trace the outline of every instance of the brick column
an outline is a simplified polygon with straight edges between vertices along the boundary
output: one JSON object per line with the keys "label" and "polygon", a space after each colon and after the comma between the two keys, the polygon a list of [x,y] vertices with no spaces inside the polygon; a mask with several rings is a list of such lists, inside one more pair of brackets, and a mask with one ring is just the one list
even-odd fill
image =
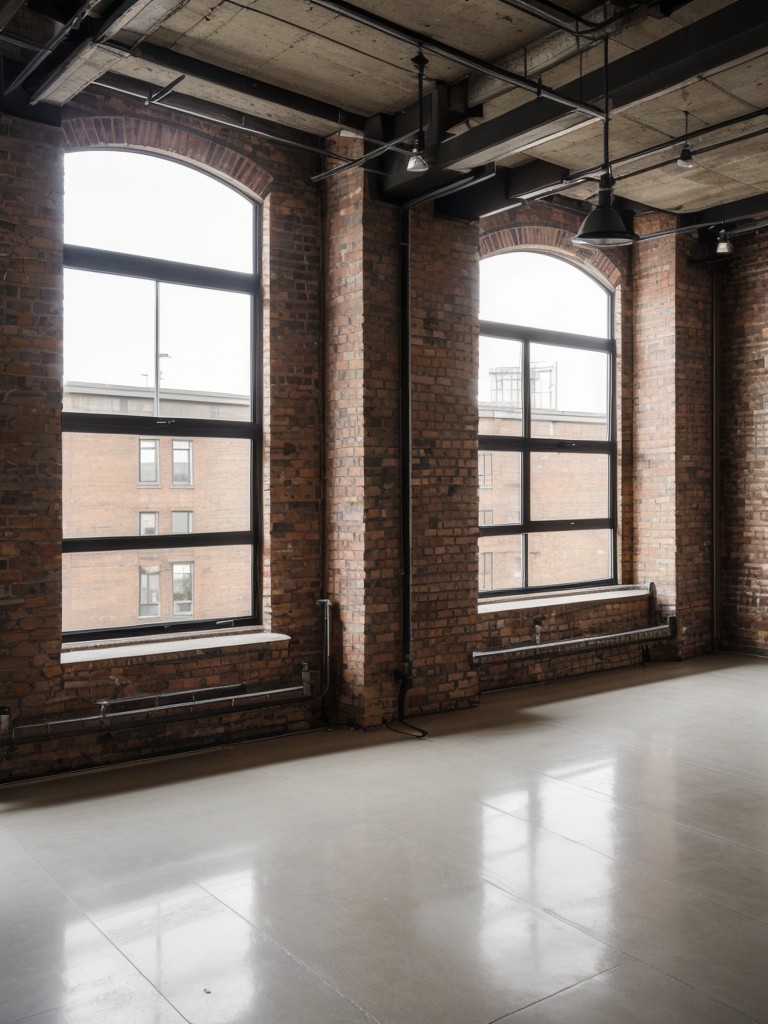
{"label": "brick column", "polygon": [[[399,367],[397,269],[397,212],[370,199],[362,169],[348,169],[328,180],[326,193],[326,415],[327,580],[329,595],[335,606],[336,655],[334,669],[339,682],[338,711],[341,717],[362,726],[376,724],[392,714],[396,695],[394,672],[400,665],[400,581],[398,432],[399,402],[398,383]],[[338,139],[337,150],[351,156],[359,155],[361,144],[358,140]]]}
{"label": "brick column", "polygon": [[42,713],[58,684],[61,622],[61,454],[60,450],[62,290],[61,185],[61,130],[3,116],[0,122],[0,157],[2,161],[2,212],[0,216],[0,248],[4,261],[1,281],[3,332],[0,360],[0,437],[2,444],[2,482],[0,498],[0,704],[11,704],[11,715]]}
{"label": "brick column", "polygon": [[[635,578],[640,584],[655,581],[664,613],[678,615],[678,637],[673,649],[677,656],[692,656],[712,649],[711,561],[711,308],[708,271],[692,262],[696,246],[691,240],[672,235],[637,244],[633,255],[635,312],[634,415]],[[671,214],[642,217],[641,234],[676,226]]]}

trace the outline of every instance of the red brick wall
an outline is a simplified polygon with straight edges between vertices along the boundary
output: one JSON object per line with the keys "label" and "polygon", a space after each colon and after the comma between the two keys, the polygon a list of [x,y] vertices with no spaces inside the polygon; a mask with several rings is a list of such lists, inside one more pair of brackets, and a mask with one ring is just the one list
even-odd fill
{"label": "red brick wall", "polygon": [[[382,717],[391,717],[395,696],[394,672],[400,665],[399,401],[398,286],[397,211],[372,200],[361,169],[351,169],[330,178],[326,186],[326,491],[328,499],[328,587],[338,611],[335,623],[340,642],[335,666],[338,683],[337,712],[343,720],[360,725],[380,724]],[[350,156],[359,155],[361,142],[341,138],[334,147]]]}
{"label": "red brick wall", "polygon": [[[90,713],[96,700],[115,697],[114,678],[126,678],[122,696],[238,681],[269,688],[300,681],[301,663],[306,661],[317,678],[320,653],[320,483],[319,360],[321,276],[320,251],[321,210],[317,191],[308,179],[317,169],[317,158],[223,129],[211,136],[198,122],[95,91],[66,112],[63,131],[2,119],[5,242],[13,254],[3,286],[10,323],[4,340],[3,437],[8,478],[2,507],[4,659],[8,680],[3,687],[14,718]],[[61,374],[61,149],[93,145],[128,145],[190,161],[234,182],[264,205],[264,353],[266,445],[264,455],[269,500],[265,500],[265,624],[293,638],[276,646],[184,652],[140,659],[59,665],[61,610],[60,378]],[[318,702],[282,709],[242,712],[230,716],[161,724],[74,738],[59,736],[0,750],[2,777],[20,777],[150,755],[309,726],[320,715]]]}
{"label": "red brick wall", "polygon": [[[692,238],[672,235],[639,243],[634,250],[635,333],[635,418],[634,457],[636,582],[656,582],[664,613],[678,615],[678,638],[668,651],[683,658],[712,650],[712,445],[711,294],[710,271],[700,261],[704,254]],[[646,215],[639,220],[641,234],[675,226],[674,217]]]}
{"label": "red brick wall", "polygon": [[[633,570],[634,581],[641,584],[656,583],[665,612],[674,614],[676,610],[676,533],[677,495],[675,469],[676,419],[675,298],[676,236],[668,236],[638,244],[633,254],[634,316],[634,426],[633,451],[635,540]],[[642,219],[642,229],[646,233],[674,226],[674,217],[648,217]]]}
{"label": "red brick wall", "polygon": [[683,658],[709,653],[713,646],[713,561],[712,526],[713,498],[712,443],[712,269],[701,261],[705,252],[692,235],[678,238],[675,293],[676,353],[676,507],[678,652]]}
{"label": "red brick wall", "polygon": [[477,519],[478,225],[436,220],[429,206],[416,207],[411,216],[411,260],[413,455],[412,491],[413,495],[413,687],[408,696],[408,706],[422,710],[445,709],[477,703],[479,681],[469,662],[469,652],[476,646],[478,633],[477,598],[478,578]]}
{"label": "red brick wall", "polygon": [[768,654],[768,571],[768,532],[766,528],[766,493],[768,489],[768,405],[765,400],[768,389],[768,347],[765,340],[768,321],[768,253],[765,233],[738,237],[734,259],[721,267],[717,279],[721,314],[719,319],[721,392],[719,425],[721,490],[720,576],[721,643],[725,648],[763,655]]}
{"label": "red brick wall", "polygon": [[59,651],[61,624],[60,579],[61,457],[60,442],[61,364],[61,201],[61,142],[59,130],[25,123],[4,115],[0,120],[0,247],[3,270],[0,280],[2,303],[2,346],[0,350],[0,443],[2,450],[2,479],[0,485],[0,701],[16,717],[37,694],[54,695],[60,687]]}
{"label": "red brick wall", "polygon": [[[334,602],[335,644],[330,714],[342,722],[370,726],[394,715],[397,697],[396,670],[402,669],[399,426],[399,212],[372,199],[362,170],[344,170],[320,190],[308,180],[319,167],[315,157],[222,129],[212,135],[197,122],[95,91],[67,112],[63,133],[5,119],[0,123],[6,203],[0,226],[12,257],[7,263],[2,426],[6,454],[0,565],[7,700],[15,716],[75,713],[104,698],[233,682],[272,686],[299,681],[301,662],[319,668],[321,615],[316,601],[325,590]],[[269,647],[190,652],[59,667],[60,591],[60,147],[115,143],[177,155],[232,179],[264,205],[264,622],[294,639]],[[565,254],[618,291],[621,580],[657,583],[667,612],[677,607],[687,632],[672,654],[705,650],[712,617],[708,601],[708,272],[687,263],[688,243],[660,239],[617,254],[570,247],[580,216],[548,204],[536,204],[472,225],[436,220],[428,204],[411,213],[413,474],[413,686],[408,694],[408,714],[475,704],[481,689],[532,682],[639,660],[640,648],[472,667],[470,652],[531,640],[534,618],[542,618],[542,640],[623,630],[648,623],[646,598],[477,611],[477,269],[479,256],[524,246]],[[724,480],[726,498],[746,508],[729,533],[725,587],[761,595],[759,523],[762,475],[751,444],[761,411],[761,275],[765,265],[756,257],[731,271],[736,285],[723,321],[731,325],[724,433],[732,463]],[[5,776],[31,775],[309,727],[319,720],[319,704],[181,722],[162,722],[80,738],[54,737],[3,750]],[[732,643],[753,648],[764,642],[759,605],[752,601],[748,628],[741,631],[742,605],[727,623]],[[320,522],[323,489],[327,500],[326,524]],[[360,143],[338,140],[352,154]]]}

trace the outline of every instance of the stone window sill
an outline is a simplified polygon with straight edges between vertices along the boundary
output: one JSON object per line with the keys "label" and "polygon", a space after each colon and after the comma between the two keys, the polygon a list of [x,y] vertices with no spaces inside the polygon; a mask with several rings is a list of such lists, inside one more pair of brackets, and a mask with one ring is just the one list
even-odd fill
{"label": "stone window sill", "polygon": [[189,633],[136,638],[118,641],[95,641],[87,643],[66,643],[62,645],[61,664],[68,664],[106,660],[119,660],[123,658],[150,657],[155,655],[207,649],[219,649],[284,642],[292,639],[289,635],[261,630],[248,629],[241,631],[222,633]]}
{"label": "stone window sill", "polygon": [[479,602],[478,611],[481,614],[520,610],[537,609],[574,604],[585,604],[635,598],[648,596],[647,588],[634,585],[621,585],[590,590],[550,592],[537,594],[529,594],[506,597],[501,599],[486,599]]}

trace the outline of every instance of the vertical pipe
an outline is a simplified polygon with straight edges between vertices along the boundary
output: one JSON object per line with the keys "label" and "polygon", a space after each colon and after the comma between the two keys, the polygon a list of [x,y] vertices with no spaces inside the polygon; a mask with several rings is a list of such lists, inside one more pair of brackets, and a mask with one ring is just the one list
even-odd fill
{"label": "vertical pipe", "polygon": [[403,720],[405,691],[409,688],[411,681],[412,653],[412,430],[411,353],[410,220],[410,206],[403,206],[400,212],[399,263],[400,285],[400,461],[401,483],[401,647],[402,653],[401,684],[398,702],[399,720]]}
{"label": "vertical pipe", "polygon": [[713,622],[712,631],[713,651],[718,652],[720,644],[720,470],[719,464],[720,434],[719,416],[720,408],[720,332],[719,327],[720,311],[718,270],[713,266],[711,282],[712,286],[711,310],[712,322],[712,365],[711,369],[712,379],[712,498],[712,610]]}

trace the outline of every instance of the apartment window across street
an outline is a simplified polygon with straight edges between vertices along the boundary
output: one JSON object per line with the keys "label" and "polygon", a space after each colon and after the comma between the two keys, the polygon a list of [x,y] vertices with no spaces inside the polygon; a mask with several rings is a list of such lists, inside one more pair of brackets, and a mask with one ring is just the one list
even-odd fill
{"label": "apartment window across street", "polygon": [[139,568],[139,617],[157,617],[160,613],[160,574],[158,565]]}
{"label": "apartment window across street", "polygon": [[172,570],[173,615],[193,615],[193,567],[191,563],[174,563]]}
{"label": "apartment window across street", "polygon": [[139,442],[139,482],[143,484],[157,484],[159,479],[158,454],[158,440],[141,439]]}
{"label": "apartment window across street", "polygon": [[479,588],[481,596],[616,583],[616,536],[615,343],[612,333],[612,294],[587,273],[560,258],[541,253],[518,251],[482,259],[480,292],[479,441]]}
{"label": "apartment window across street", "polygon": [[193,529],[193,513],[190,511],[172,511],[171,516],[171,533],[178,534],[191,533]]}
{"label": "apartment window across street", "polygon": [[158,512],[147,512],[143,511],[139,513],[139,534],[143,536],[158,534]]}
{"label": "apartment window across street", "polygon": [[[257,570],[259,564],[260,422],[259,299],[257,205],[232,188],[199,170],[164,158],[130,151],[93,150],[71,153],[65,159],[63,498],[63,616],[65,639],[99,639],[196,628],[226,628],[258,622],[260,613]],[[206,583],[195,596],[194,577]]]}
{"label": "apartment window across street", "polygon": [[185,440],[173,440],[172,451],[172,477],[174,486],[191,486],[192,482],[192,442]]}

